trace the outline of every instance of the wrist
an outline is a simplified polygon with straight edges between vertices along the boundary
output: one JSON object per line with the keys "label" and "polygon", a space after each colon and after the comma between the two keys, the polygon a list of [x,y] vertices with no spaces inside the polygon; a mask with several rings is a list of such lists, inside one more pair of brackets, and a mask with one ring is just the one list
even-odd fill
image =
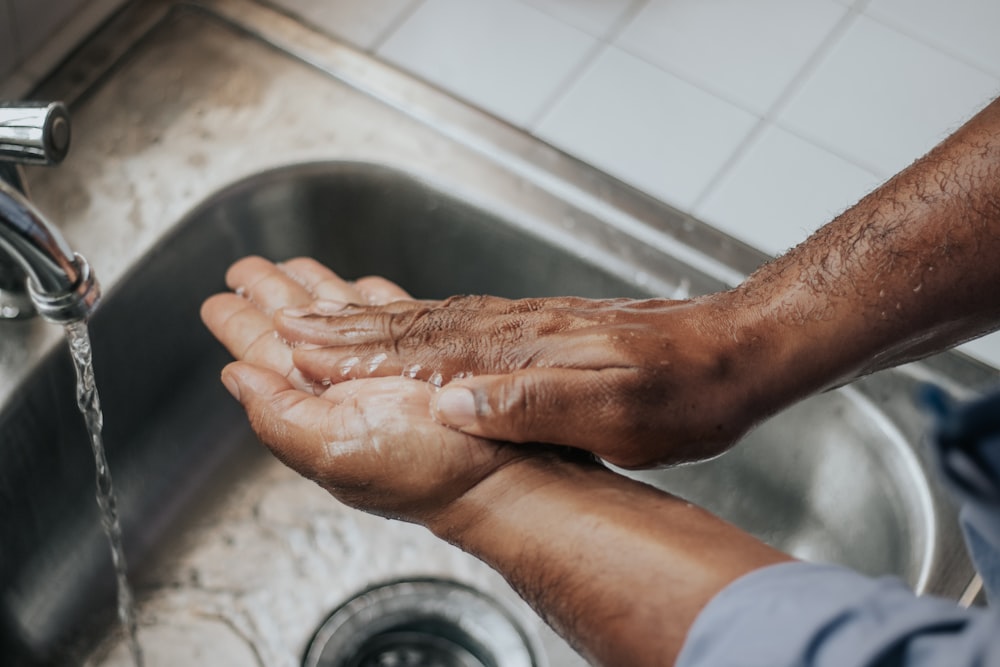
{"label": "wrist", "polygon": [[[488,537],[491,533],[488,525],[501,517],[515,515],[519,504],[530,503],[533,496],[540,494],[545,487],[560,487],[566,484],[567,477],[585,478],[589,474],[588,469],[603,470],[598,464],[567,463],[554,454],[542,453],[527,453],[523,456],[515,457],[496,469],[424,523],[438,537],[468,550],[479,532]],[[507,447],[522,447],[519,445],[503,445]]]}
{"label": "wrist", "polygon": [[793,366],[790,360],[795,356],[795,332],[783,326],[768,308],[768,304],[738,288],[697,298],[694,303],[697,309],[694,330],[691,335],[702,339],[708,347],[702,383],[689,388],[709,405],[698,404],[698,409],[720,429],[720,439],[730,444],[754,426],[807,394],[805,387],[797,384],[796,373],[806,370],[804,365]]}
{"label": "wrist", "polygon": [[433,532],[491,565],[562,635],[597,664],[671,664],[697,614],[723,587],[750,571],[789,558],[689,503],[599,466],[569,463],[551,455],[519,458],[485,479],[427,525]]}

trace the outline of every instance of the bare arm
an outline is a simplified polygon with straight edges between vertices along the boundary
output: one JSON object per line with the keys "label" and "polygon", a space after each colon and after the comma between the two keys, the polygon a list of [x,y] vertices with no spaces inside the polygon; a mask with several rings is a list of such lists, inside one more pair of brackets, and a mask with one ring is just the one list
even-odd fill
{"label": "bare arm", "polygon": [[[296,351],[295,363],[308,375],[334,381],[373,374],[396,374],[416,367],[424,380],[435,370],[448,377],[470,371],[475,378],[456,380],[434,399],[437,420],[470,434],[519,442],[541,441],[583,447],[618,465],[639,467],[707,457],[726,449],[754,424],[810,394],[877,370],[936,352],[1000,327],[1000,101],[994,102],[934,150],[784,256],[762,267],[736,289],[686,302],[557,298],[514,301],[489,297],[459,297],[443,302],[402,301],[379,307],[325,304],[326,310],[278,314],[277,323],[284,336],[320,346]],[[347,361],[382,358],[378,366]]]}
{"label": "bare arm", "polygon": [[429,525],[435,533],[484,560],[504,575],[519,594],[588,659],[599,665],[663,666],[673,664],[697,615],[719,591],[739,577],[765,565],[791,560],[788,556],[769,547],[701,509],[682,500],[596,466],[587,467],[531,457],[508,466],[490,476]]}
{"label": "bare arm", "polygon": [[733,293],[741,307],[759,311],[763,336],[777,344],[768,348],[781,367],[803,369],[787,378],[797,382],[796,394],[816,390],[884,368],[926,356],[1000,327],[1000,101],[995,101],[925,157],[913,164],[793,250],[755,273]]}

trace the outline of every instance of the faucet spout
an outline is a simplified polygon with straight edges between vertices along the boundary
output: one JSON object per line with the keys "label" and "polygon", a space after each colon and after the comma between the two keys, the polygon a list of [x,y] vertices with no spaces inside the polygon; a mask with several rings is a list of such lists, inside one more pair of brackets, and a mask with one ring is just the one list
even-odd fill
{"label": "faucet spout", "polygon": [[26,198],[10,185],[0,180],[0,247],[25,274],[28,294],[38,313],[50,321],[63,324],[86,319],[96,305],[100,295],[99,285],[85,259],[72,251],[61,235]]}
{"label": "faucet spout", "polygon": [[31,314],[32,308],[49,321],[65,324],[86,319],[100,297],[99,286],[86,260],[71,249],[58,231],[28,200],[17,164],[53,164],[62,160],[69,148],[70,126],[68,113],[62,103],[0,103],[0,319],[22,318]]}

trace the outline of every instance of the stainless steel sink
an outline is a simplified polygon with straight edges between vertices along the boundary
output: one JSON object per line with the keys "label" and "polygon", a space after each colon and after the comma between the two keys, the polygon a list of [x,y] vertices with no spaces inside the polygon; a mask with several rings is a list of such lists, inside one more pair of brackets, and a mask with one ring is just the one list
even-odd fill
{"label": "stainless steel sink", "polygon": [[[110,463],[120,495],[126,548],[137,577],[142,642],[154,663],[297,665],[313,632],[339,604],[372,585],[407,578],[448,578],[494,597],[519,621],[540,665],[584,664],[487,567],[417,528],[349,511],[266,456],[217,378],[228,356],[198,323],[200,301],[223,288],[223,271],[234,259],[254,252],[276,260],[313,255],[346,277],[383,274],[422,298],[479,292],[509,296],[682,296],[725,287],[765,258],[753,251],[500,123],[267,9],[245,0],[222,0],[193,6],[154,1],[124,13],[42,90],[70,97],[77,123],[74,153],[60,170],[32,174],[34,195],[91,263],[110,290],[92,325],[97,377],[103,400]],[[843,563],[870,573],[895,573],[919,590],[959,598],[974,578],[955,524],[954,510],[928,471],[921,419],[911,399],[918,383],[932,379],[963,393],[996,378],[996,373],[953,354],[871,378],[806,401],[760,427],[736,450],[712,462],[635,476],[706,506],[781,548],[806,558]],[[73,399],[72,372],[56,331],[37,323],[11,325],[0,332],[0,652],[30,665],[44,659],[114,665],[125,656],[110,623],[113,577],[93,498],[93,464]]]}

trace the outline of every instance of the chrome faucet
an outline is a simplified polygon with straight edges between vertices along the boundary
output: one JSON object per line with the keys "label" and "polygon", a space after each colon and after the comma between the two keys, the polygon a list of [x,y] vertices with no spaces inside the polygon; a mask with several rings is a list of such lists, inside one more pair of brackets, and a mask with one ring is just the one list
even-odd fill
{"label": "chrome faucet", "polygon": [[0,319],[15,319],[29,317],[36,313],[53,322],[65,324],[86,319],[100,298],[100,288],[86,260],[70,248],[57,229],[29,202],[20,164],[56,164],[66,156],[70,140],[70,124],[68,112],[62,103],[24,103],[11,105],[0,103]]}

